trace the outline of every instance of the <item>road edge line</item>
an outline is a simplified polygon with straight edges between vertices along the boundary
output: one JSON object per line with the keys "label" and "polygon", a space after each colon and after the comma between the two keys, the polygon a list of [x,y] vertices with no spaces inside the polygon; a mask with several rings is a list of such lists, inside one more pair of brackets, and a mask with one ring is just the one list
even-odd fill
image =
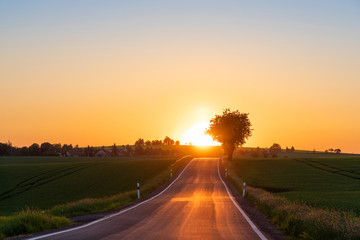
{"label": "road edge line", "polygon": [[239,205],[234,199],[232,195],[230,193],[228,188],[226,184],[223,180],[220,173],[219,164],[220,160],[219,158],[217,163],[218,171],[218,175],[226,190],[229,197],[233,203],[249,224],[257,235],[259,236],[261,240],[268,240],[263,234],[256,226],[246,214]]}
{"label": "road edge line", "polygon": [[169,184],[166,188],[156,195],[131,207],[125,209],[113,214],[106,216],[102,218],[86,224],[81,226],[61,231],[48,234],[30,238],[27,240],[34,240],[48,237],[68,232],[88,227],[95,224],[111,218],[122,214],[139,206],[156,198],[161,195],[173,185],[181,176],[188,167],[193,161],[193,158],[185,167],[177,177],[176,179]]}

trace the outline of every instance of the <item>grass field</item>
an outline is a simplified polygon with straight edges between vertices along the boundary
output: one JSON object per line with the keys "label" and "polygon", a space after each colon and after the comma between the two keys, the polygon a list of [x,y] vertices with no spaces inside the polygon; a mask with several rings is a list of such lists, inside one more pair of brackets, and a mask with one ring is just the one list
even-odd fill
{"label": "grass field", "polygon": [[235,170],[242,179],[252,186],[266,190],[276,195],[284,197],[292,201],[304,203],[314,207],[350,211],[354,211],[358,217],[360,214],[360,156],[352,157],[348,155],[330,155],[315,158],[311,155],[297,153],[292,156],[289,154],[288,158],[281,158],[275,159],[269,158],[265,159],[257,158],[250,158],[234,159],[233,163]]}
{"label": "grass field", "polygon": [[0,216],[7,216],[12,214],[27,207],[41,209],[47,209],[59,204],[75,201],[86,198],[99,198],[137,189],[136,188],[137,181],[142,185],[164,171],[180,157],[173,156],[147,156],[145,157],[92,158],[82,157],[69,158],[53,157],[0,157]]}

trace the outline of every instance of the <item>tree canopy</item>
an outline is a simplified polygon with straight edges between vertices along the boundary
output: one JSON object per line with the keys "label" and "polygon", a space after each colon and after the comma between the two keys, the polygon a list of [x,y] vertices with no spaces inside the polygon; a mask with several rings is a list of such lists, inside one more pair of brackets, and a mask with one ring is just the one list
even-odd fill
{"label": "tree canopy", "polygon": [[210,135],[214,141],[220,142],[227,155],[229,160],[232,160],[232,156],[234,151],[237,147],[241,146],[246,143],[246,140],[252,135],[251,123],[248,117],[248,113],[241,113],[237,110],[232,112],[229,108],[223,110],[222,115],[215,115],[215,117],[210,120],[210,124],[208,129],[206,130],[206,134]]}
{"label": "tree canopy", "polygon": [[281,151],[281,147],[280,144],[276,143],[274,143],[269,149],[270,154],[274,157],[276,157],[278,153],[282,152]]}
{"label": "tree canopy", "polygon": [[173,145],[174,144],[174,140],[167,136],[166,136],[163,141],[164,144],[167,145]]}
{"label": "tree canopy", "polygon": [[135,142],[134,146],[135,145],[144,145],[144,139],[140,138]]}

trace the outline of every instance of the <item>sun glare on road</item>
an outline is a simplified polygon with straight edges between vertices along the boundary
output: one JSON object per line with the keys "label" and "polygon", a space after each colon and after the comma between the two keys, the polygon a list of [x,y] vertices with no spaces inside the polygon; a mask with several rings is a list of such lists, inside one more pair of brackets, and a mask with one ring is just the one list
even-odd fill
{"label": "sun glare on road", "polygon": [[205,122],[199,122],[201,123],[197,123],[192,126],[182,135],[181,140],[182,143],[195,145],[198,146],[215,146],[219,145],[219,143],[212,140],[210,136],[205,134],[206,127],[207,129],[209,125],[209,124]]}

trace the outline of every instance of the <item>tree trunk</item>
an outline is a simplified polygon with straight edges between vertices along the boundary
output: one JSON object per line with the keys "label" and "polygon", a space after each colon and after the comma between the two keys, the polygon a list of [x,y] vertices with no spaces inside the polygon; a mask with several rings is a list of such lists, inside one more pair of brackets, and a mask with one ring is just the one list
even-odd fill
{"label": "tree trunk", "polygon": [[234,150],[233,149],[229,149],[228,152],[228,161],[232,161],[233,154]]}

